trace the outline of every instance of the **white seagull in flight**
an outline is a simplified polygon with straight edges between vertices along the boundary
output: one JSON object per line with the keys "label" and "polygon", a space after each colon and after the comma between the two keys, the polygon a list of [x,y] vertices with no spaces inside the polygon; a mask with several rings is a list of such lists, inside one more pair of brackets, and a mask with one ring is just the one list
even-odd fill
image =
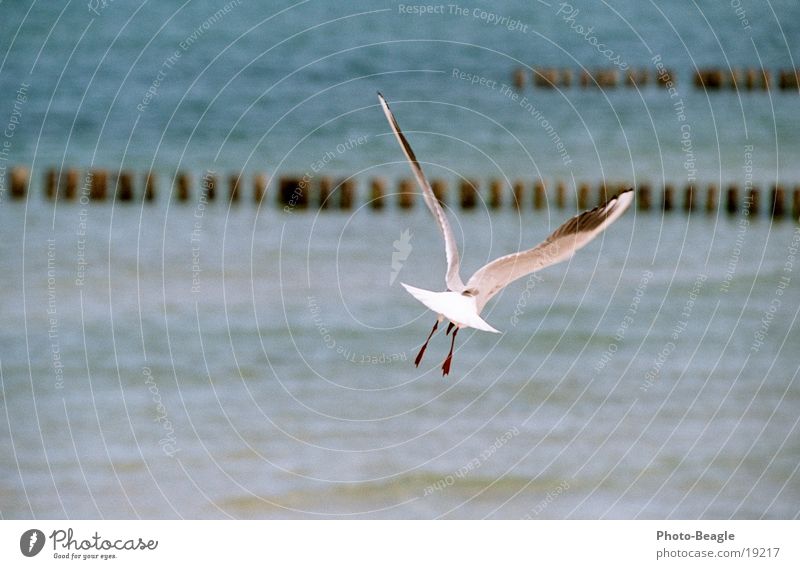
{"label": "white seagull in flight", "polygon": [[416,158],[383,96],[378,92],[380,103],[393,131],[403,150],[423,194],[424,201],[435,217],[444,236],[447,265],[446,282],[447,290],[443,292],[428,291],[400,283],[408,292],[428,308],[438,314],[438,318],[415,360],[415,366],[419,365],[429,341],[443,320],[450,320],[446,334],[452,333],[450,350],[442,366],[443,375],[447,375],[450,370],[456,334],[462,328],[470,327],[489,332],[501,333],[478,316],[488,301],[510,283],[531,273],[571,258],[576,251],[587,244],[624,213],[633,200],[633,190],[628,189],[609,199],[606,203],[573,217],[556,230],[543,242],[532,249],[509,254],[496,259],[481,268],[464,285],[459,274],[460,268],[459,252],[448,220]]}

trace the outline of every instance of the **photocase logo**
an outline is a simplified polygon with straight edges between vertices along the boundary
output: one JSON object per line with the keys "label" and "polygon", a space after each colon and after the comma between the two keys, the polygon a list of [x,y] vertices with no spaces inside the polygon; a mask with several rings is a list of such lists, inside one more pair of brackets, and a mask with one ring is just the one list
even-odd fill
{"label": "photocase logo", "polygon": [[45,542],[45,535],[41,530],[35,529],[29,529],[23,533],[20,539],[20,549],[22,554],[27,557],[31,557],[35,556],[43,549]]}
{"label": "photocase logo", "polygon": [[403,262],[407,260],[413,249],[411,242],[413,235],[407,227],[401,234],[399,239],[393,242],[394,250],[392,254],[391,267],[391,272],[389,282],[389,286],[393,285],[403,266]]}

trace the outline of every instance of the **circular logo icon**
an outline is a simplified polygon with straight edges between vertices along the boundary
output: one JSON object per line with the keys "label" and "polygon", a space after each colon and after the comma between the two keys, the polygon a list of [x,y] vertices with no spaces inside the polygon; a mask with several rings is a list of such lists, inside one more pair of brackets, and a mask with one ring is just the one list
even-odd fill
{"label": "circular logo icon", "polygon": [[45,536],[43,532],[37,529],[30,529],[23,533],[20,539],[20,549],[22,554],[27,557],[32,557],[38,554],[43,548],[45,544]]}

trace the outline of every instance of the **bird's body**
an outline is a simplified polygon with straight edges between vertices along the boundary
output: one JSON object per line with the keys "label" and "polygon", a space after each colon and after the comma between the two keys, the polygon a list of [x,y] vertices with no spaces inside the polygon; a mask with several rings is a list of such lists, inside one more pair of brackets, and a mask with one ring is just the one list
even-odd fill
{"label": "bird's body", "polygon": [[625,212],[633,199],[633,191],[629,189],[609,199],[606,203],[573,217],[556,230],[543,242],[532,249],[509,254],[494,260],[480,269],[464,284],[460,276],[460,260],[457,246],[447,218],[406,139],[383,96],[379,93],[379,100],[395,136],[404,152],[423,194],[424,201],[434,216],[443,234],[447,261],[446,291],[438,292],[421,289],[401,283],[408,292],[437,315],[437,320],[414,362],[419,365],[428,343],[441,322],[446,319],[450,321],[447,334],[454,328],[450,351],[442,366],[444,376],[449,373],[456,334],[460,328],[470,327],[489,332],[500,333],[480,317],[480,313],[491,298],[510,283],[531,273],[568,259],[579,249],[588,243]]}

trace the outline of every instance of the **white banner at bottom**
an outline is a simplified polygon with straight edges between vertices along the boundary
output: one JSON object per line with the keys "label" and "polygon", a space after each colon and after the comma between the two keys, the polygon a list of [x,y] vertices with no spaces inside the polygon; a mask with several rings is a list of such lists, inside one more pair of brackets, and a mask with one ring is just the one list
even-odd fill
{"label": "white banner at bottom", "polygon": [[228,567],[285,567],[408,568],[436,566],[465,568],[512,567],[547,567],[579,564],[630,564],[638,567],[719,566],[800,567],[800,521],[343,521],[40,521],[0,521],[0,567],[160,567],[170,565],[185,567],[187,563],[202,563],[204,567],[224,564]]}

